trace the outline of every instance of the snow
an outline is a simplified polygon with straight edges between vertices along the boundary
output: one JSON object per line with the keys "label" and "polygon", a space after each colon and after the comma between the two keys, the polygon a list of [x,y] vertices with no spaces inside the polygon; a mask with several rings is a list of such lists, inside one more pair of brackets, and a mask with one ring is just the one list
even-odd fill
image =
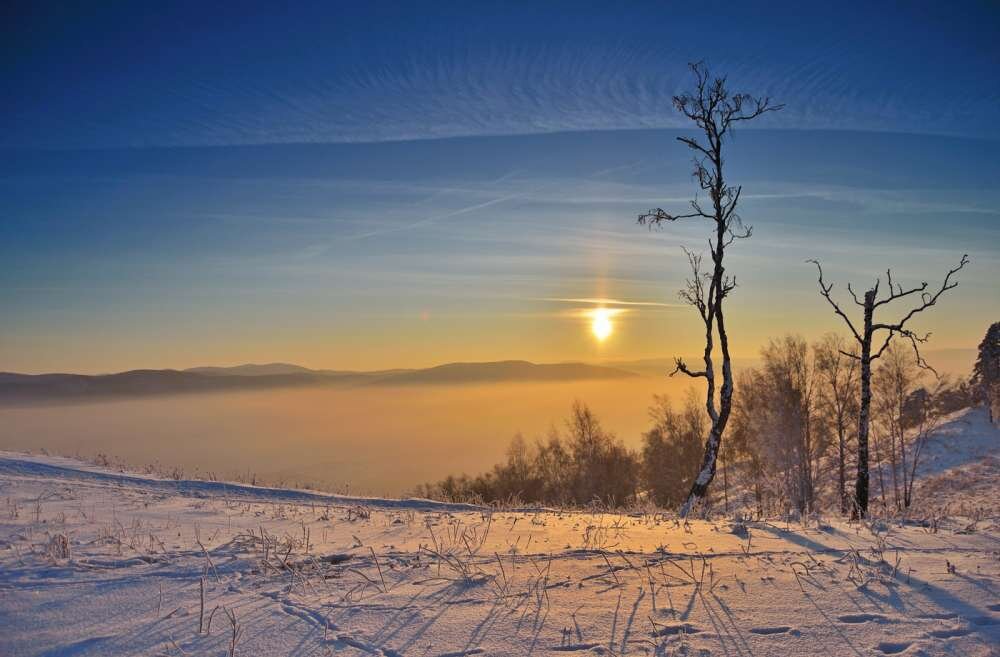
{"label": "snow", "polygon": [[933,500],[948,512],[972,516],[1000,517],[1000,428],[992,424],[985,408],[972,408],[953,413],[929,438],[918,466],[917,499]]}
{"label": "snow", "polygon": [[[807,522],[704,520],[682,523],[662,513],[591,513],[550,510],[493,510],[419,500],[384,500],[202,481],[181,481],[118,473],[64,458],[0,452],[0,655],[228,655],[236,618],[236,655],[438,656],[563,654],[620,655],[1000,655],[1000,527],[995,514],[1000,468],[995,468],[1000,433],[972,410],[953,416],[928,445],[925,487],[986,512],[970,517],[912,514],[910,523],[886,518],[859,525],[824,516]],[[59,535],[68,537],[69,554],[60,553]]]}

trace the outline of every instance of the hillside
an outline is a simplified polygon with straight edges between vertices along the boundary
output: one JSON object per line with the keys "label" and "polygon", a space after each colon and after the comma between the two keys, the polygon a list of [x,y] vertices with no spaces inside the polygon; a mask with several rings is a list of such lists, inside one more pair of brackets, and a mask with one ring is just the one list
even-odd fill
{"label": "hillside", "polygon": [[[678,522],[662,512],[592,513],[539,509],[499,510],[415,500],[361,498],[206,481],[174,480],[117,472],[63,458],[0,452],[0,490],[5,500],[0,529],[0,655],[225,655],[235,643],[235,655],[435,656],[560,654],[619,655],[742,655],[790,657],[812,655],[995,655],[1000,641],[1000,520],[994,511],[967,517],[933,512],[927,519],[853,524],[825,517],[805,524],[763,520],[739,525],[725,519]],[[952,417],[929,449],[926,474],[953,482],[938,492],[985,502],[999,498],[997,469],[976,473],[974,488],[957,475],[998,456],[996,429],[984,431],[977,408]]]}
{"label": "hillside", "polygon": [[949,417],[928,440],[918,468],[917,495],[923,504],[970,514],[1000,515],[1000,427],[991,424],[985,408],[972,408],[957,412]]}

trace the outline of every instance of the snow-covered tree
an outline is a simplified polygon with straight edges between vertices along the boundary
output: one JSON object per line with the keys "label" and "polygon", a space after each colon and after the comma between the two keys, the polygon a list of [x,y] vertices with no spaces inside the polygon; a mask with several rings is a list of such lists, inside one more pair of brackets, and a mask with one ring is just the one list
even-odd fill
{"label": "snow-covered tree", "polygon": [[856,383],[858,364],[857,359],[844,353],[853,353],[843,337],[833,333],[828,333],[813,346],[816,371],[820,379],[819,392],[819,404],[825,420],[837,439],[838,489],[841,513],[846,514],[850,507],[850,496],[847,490],[846,476],[849,441],[854,439],[850,426],[852,418],[856,417],[858,408],[858,393]]}
{"label": "snow-covered tree", "polygon": [[[725,271],[724,256],[727,248],[737,240],[751,237],[751,227],[744,225],[737,210],[742,188],[730,184],[724,173],[724,148],[738,125],[782,108],[768,98],[730,92],[725,77],[713,78],[704,63],[691,64],[696,80],[696,90],[673,97],[674,107],[696,126],[701,134],[696,137],[682,136],[676,138],[694,152],[694,176],[700,189],[708,196],[708,202],[695,198],[686,212],[672,213],[656,207],[638,217],[640,224],[653,226],[685,219],[706,220],[712,225],[709,240],[711,262],[703,272],[701,254],[687,253],[693,275],[680,292],[681,299],[696,308],[704,326],[704,369],[692,369],[679,357],[674,372],[706,380],[706,412],[710,420],[702,462],[680,514],[685,518],[697,502],[704,498],[715,475],[724,431],[732,409],[734,383],[723,306],[724,301],[736,287],[736,278]],[[721,386],[717,387],[714,350],[716,338],[721,352]]]}
{"label": "snow-covered tree", "polygon": [[[859,361],[860,397],[857,438],[858,444],[857,473],[855,484],[854,516],[863,517],[867,516],[869,496],[869,447],[870,413],[872,398],[872,366],[883,354],[895,337],[907,340],[911,343],[919,368],[932,369],[921,356],[919,345],[927,341],[930,334],[920,335],[908,327],[908,322],[920,313],[934,306],[942,295],[959,284],[951,278],[969,263],[967,255],[963,255],[958,265],[947,272],[940,287],[933,291],[926,281],[907,289],[893,279],[891,269],[886,272],[887,290],[880,295],[881,277],[859,297],[851,285],[847,284],[847,290],[856,306],[862,309],[862,322],[855,324],[832,296],[833,283],[826,284],[820,262],[812,260],[819,272],[818,282],[821,294],[848,326],[858,345],[858,351],[844,354]],[[885,312],[887,306],[902,299],[915,300],[912,307],[896,321],[880,321],[876,319],[876,311]]]}
{"label": "snow-covered tree", "polygon": [[979,346],[977,359],[973,371],[973,383],[977,397],[983,401],[989,410],[991,421],[996,422],[1000,421],[1000,322],[995,322],[989,328]]}

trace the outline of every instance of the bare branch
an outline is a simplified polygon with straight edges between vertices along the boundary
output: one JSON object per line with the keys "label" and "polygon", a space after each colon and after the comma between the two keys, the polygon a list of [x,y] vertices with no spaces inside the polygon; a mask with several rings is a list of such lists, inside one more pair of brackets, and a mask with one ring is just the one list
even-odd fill
{"label": "bare branch", "polygon": [[894,336],[894,332],[890,332],[886,338],[882,345],[875,354],[871,356],[869,360],[872,361],[879,359],[891,342],[891,341]]}
{"label": "bare branch", "polygon": [[[696,308],[705,323],[710,325],[712,318],[712,305],[711,298],[706,299],[704,282],[709,277],[701,272],[701,266],[702,256],[682,247],[687,258],[693,275],[685,281],[685,287],[678,292],[678,296],[683,300]],[[711,297],[711,285],[710,287],[709,297]]]}
{"label": "bare branch", "polygon": [[859,343],[863,342],[862,338],[847,315],[842,310],[830,294],[833,287],[832,283],[828,285],[824,283],[822,267],[818,260],[812,259],[806,261],[816,264],[818,271],[818,283],[821,291],[821,295],[825,297],[838,315],[842,317],[852,332],[854,336]]}
{"label": "bare branch", "polygon": [[702,216],[702,213],[698,212],[676,215],[668,213],[660,208],[652,208],[648,212],[638,215],[638,223],[641,225],[657,226],[664,222],[697,217]]}
{"label": "bare branch", "polygon": [[864,306],[864,303],[858,299],[858,298],[852,287],[851,283],[847,283],[847,289],[851,295],[855,303],[860,306]]}
{"label": "bare branch", "polygon": [[675,358],[675,369],[671,372],[669,376],[673,376],[679,372],[693,378],[708,378],[708,375],[706,371],[693,371],[689,369],[682,358]]}
{"label": "bare branch", "polygon": [[925,292],[927,284],[925,283],[918,287],[905,292],[901,290],[895,294],[890,290],[890,297],[875,305],[881,305],[888,302],[916,292],[921,292],[921,304],[911,310],[898,322],[890,324],[881,323],[872,325],[873,330],[888,330],[903,333],[905,324],[915,315],[935,305],[939,297],[945,292],[958,286],[958,282],[952,282],[951,277],[963,268],[970,261],[965,253],[956,267],[948,271],[939,289],[933,295]]}
{"label": "bare branch", "polygon": [[922,337],[916,335],[910,331],[905,331],[901,334],[910,340],[918,367],[931,372],[936,378],[940,379],[940,376],[936,369],[931,366],[923,357],[919,348],[919,344],[927,341],[931,335],[929,332]]}
{"label": "bare branch", "polygon": [[677,137],[676,139],[681,142],[685,144],[692,149],[698,151],[702,153],[707,157],[711,157],[711,153],[696,140],[692,138],[686,137]]}
{"label": "bare branch", "polygon": [[926,281],[911,289],[904,291],[900,283],[894,284],[892,279],[891,270],[887,270],[887,279],[890,293],[888,297],[875,303],[874,306],[877,307],[887,304],[893,301],[918,292],[924,292],[927,288],[928,284]]}

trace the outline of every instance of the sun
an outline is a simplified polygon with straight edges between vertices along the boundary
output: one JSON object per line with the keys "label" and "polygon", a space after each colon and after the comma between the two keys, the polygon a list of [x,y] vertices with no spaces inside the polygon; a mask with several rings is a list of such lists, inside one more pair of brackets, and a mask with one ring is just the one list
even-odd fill
{"label": "sun", "polygon": [[604,308],[597,308],[592,313],[591,330],[598,341],[602,342],[610,336],[613,330],[613,325],[611,321],[612,312]]}

